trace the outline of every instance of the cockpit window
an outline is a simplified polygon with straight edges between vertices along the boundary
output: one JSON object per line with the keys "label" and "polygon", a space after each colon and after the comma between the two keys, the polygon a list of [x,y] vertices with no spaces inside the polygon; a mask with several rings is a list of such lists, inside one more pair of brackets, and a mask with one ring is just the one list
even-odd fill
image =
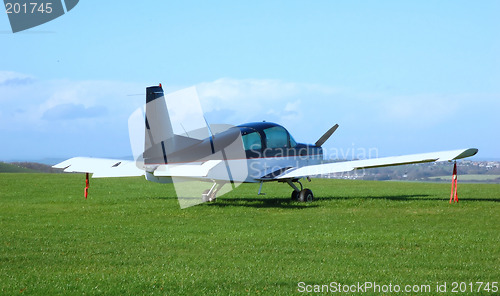
{"label": "cockpit window", "polygon": [[262,147],[261,137],[259,133],[255,131],[251,132],[244,132],[242,138],[245,150],[255,151],[259,151],[263,148]]}
{"label": "cockpit window", "polygon": [[267,148],[285,148],[289,147],[288,133],[283,127],[277,126],[275,127],[271,127],[264,130],[264,132],[266,136],[266,142]]}

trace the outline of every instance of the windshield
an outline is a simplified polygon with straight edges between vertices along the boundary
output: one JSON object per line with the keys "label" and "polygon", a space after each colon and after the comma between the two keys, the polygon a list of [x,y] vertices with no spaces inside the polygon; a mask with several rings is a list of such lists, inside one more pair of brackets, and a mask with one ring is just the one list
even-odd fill
{"label": "windshield", "polygon": [[242,137],[243,143],[245,150],[251,150],[256,151],[261,150],[262,146],[261,136],[260,135],[257,131],[253,131],[249,132],[250,131],[246,131],[242,133],[243,135]]}
{"label": "windshield", "polygon": [[275,126],[275,127],[268,128],[264,130],[264,131],[266,138],[266,144],[267,148],[285,148],[289,147],[288,133],[284,128],[279,126]]}

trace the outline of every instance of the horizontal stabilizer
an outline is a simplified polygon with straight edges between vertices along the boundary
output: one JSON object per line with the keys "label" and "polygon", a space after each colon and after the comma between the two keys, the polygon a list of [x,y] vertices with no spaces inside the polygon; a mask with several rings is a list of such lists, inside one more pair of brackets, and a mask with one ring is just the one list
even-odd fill
{"label": "horizontal stabilizer", "polygon": [[221,160],[209,160],[204,162],[198,162],[178,164],[173,164],[161,165],[154,171],[154,175],[158,177],[206,177],[212,168],[213,168],[223,161]]}
{"label": "horizontal stabilizer", "polygon": [[65,172],[93,173],[93,178],[114,177],[124,177],[141,176],[145,174],[145,172],[137,167],[135,161],[114,159],[82,157],[74,157],[53,166],[55,168],[59,168],[64,169]]}

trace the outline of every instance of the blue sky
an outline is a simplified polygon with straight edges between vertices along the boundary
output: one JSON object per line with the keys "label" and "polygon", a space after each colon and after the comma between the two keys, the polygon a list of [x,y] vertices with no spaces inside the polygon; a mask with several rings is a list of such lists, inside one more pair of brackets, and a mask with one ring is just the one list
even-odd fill
{"label": "blue sky", "polygon": [[127,121],[130,114],[144,102],[145,87],[161,82],[167,92],[196,85],[208,120],[212,123],[239,123],[266,120],[284,124],[299,142],[315,142],[333,123],[341,126],[324,147],[330,151],[377,148],[379,156],[385,156],[473,147],[479,148],[478,159],[500,159],[500,22],[498,18],[500,2],[496,1],[240,1],[164,1],[140,3],[81,1],[73,10],[53,21],[20,33],[12,34],[7,16],[0,17],[1,60],[0,65],[0,160],[30,160],[78,156],[119,157],[130,155]]}

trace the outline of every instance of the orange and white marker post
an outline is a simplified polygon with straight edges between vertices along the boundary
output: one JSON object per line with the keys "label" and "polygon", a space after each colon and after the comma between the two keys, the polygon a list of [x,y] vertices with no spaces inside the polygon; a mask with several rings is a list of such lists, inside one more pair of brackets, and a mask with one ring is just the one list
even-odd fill
{"label": "orange and white marker post", "polygon": [[457,165],[455,161],[454,166],[452,179],[452,183],[451,190],[450,199],[449,203],[456,202],[458,203],[457,188]]}
{"label": "orange and white marker post", "polygon": [[89,186],[89,173],[86,173],[86,186],[84,190],[84,194],[86,200],[87,199]]}

